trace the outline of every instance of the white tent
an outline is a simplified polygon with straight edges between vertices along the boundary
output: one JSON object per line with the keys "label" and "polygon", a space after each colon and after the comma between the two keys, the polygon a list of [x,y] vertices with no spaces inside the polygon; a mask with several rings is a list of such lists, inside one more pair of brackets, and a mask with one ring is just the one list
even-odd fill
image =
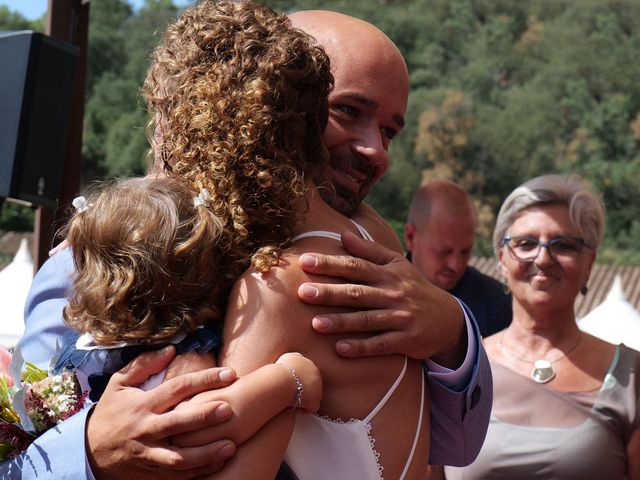
{"label": "white tent", "polygon": [[23,314],[25,301],[33,279],[33,262],[28,247],[26,239],[22,239],[20,246],[12,262],[0,271],[0,315],[2,319],[0,323],[0,346],[13,347],[24,331],[24,325]]}
{"label": "white tent", "polygon": [[610,291],[604,301],[581,319],[578,322],[579,327],[584,331],[615,344],[623,343],[632,348],[640,351],[640,313],[627,301],[623,291],[620,277],[616,276]]}

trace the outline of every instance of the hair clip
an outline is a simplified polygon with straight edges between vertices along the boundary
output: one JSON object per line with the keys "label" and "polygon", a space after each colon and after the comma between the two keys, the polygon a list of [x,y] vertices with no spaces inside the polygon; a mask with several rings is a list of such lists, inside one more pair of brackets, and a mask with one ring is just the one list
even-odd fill
{"label": "hair clip", "polygon": [[198,195],[193,198],[193,203],[195,207],[204,206],[209,200],[210,199],[210,195],[209,191],[205,188],[203,188]]}
{"label": "hair clip", "polygon": [[75,198],[74,198],[72,202],[73,207],[75,207],[75,208],[78,213],[82,213],[89,209],[91,205],[89,204],[84,196],[79,196]]}

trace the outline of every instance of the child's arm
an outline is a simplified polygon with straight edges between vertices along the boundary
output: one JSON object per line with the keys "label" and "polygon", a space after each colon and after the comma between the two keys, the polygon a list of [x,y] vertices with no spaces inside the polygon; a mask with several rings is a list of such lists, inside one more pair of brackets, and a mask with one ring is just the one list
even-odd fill
{"label": "child's arm", "polygon": [[[225,400],[233,410],[233,417],[223,424],[195,432],[172,436],[172,444],[182,447],[195,446],[206,443],[215,429],[216,438],[230,438],[236,445],[240,445],[249,439],[269,421],[284,410],[290,407],[313,413],[318,409],[322,396],[322,382],[320,372],[312,361],[298,353],[284,353],[275,363],[266,365],[238,379],[234,384],[218,390],[206,392],[195,396],[189,402],[205,402],[213,400]],[[300,392],[296,377],[304,389]]]}
{"label": "child's arm", "polygon": [[167,368],[164,377],[163,382],[183,374],[199,371],[218,366],[213,352],[201,354],[195,351],[188,352],[178,355],[173,359]]}

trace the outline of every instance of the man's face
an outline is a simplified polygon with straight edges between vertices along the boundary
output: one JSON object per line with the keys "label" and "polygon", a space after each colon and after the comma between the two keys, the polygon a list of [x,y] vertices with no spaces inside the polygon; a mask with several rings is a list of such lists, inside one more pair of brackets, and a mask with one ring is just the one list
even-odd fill
{"label": "man's face", "polygon": [[386,172],[388,167],[388,150],[391,140],[403,129],[408,93],[408,78],[404,62],[396,51],[386,53],[374,48],[359,48],[354,44],[331,50],[330,55],[335,82],[335,87],[329,97],[329,120],[324,136],[324,143],[330,155],[331,182],[336,191],[321,189],[324,199],[335,209],[348,216],[352,216],[363,199]]}
{"label": "man's face", "polygon": [[475,223],[472,214],[453,217],[444,210],[438,209],[434,205],[428,220],[419,231],[411,224],[405,225],[405,242],[411,253],[411,261],[416,267],[431,283],[445,290],[451,290],[457,285],[466,270],[473,246],[475,237]]}

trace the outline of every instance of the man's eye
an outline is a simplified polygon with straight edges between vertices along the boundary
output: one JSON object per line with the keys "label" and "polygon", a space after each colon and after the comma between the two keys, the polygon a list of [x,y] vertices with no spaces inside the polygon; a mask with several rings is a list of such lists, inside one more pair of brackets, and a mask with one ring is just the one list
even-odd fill
{"label": "man's eye", "polygon": [[396,136],[398,132],[395,129],[387,127],[382,127],[381,130],[384,136],[391,140]]}
{"label": "man's eye", "polygon": [[355,116],[360,112],[357,108],[342,104],[340,104],[332,106],[332,110],[333,109],[350,116]]}

